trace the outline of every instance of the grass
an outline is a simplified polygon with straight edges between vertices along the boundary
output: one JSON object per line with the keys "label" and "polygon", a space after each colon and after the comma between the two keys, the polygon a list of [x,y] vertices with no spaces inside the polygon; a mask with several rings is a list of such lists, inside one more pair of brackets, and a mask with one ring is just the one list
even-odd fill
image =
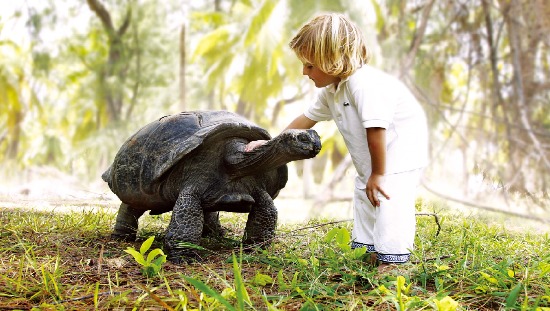
{"label": "grass", "polygon": [[[140,241],[133,243],[114,242],[108,238],[114,219],[112,211],[99,208],[95,212],[46,213],[0,208],[0,310],[350,310],[550,310],[550,240],[548,234],[510,231],[502,226],[494,225],[481,216],[470,217],[445,211],[438,212],[442,231],[436,236],[437,228],[432,217],[418,217],[416,247],[410,263],[387,275],[377,275],[376,268],[369,265],[345,246],[352,223],[325,219],[297,225],[279,225],[277,238],[267,250],[243,250],[226,242],[204,240],[211,250],[203,262],[186,265],[163,264],[159,274],[147,277],[141,273],[142,267],[125,251],[129,246],[138,249],[147,238],[155,236],[152,248],[162,248],[162,237],[169,215],[146,216],[139,232]],[[222,222],[227,229],[229,238],[237,242],[242,234],[246,215],[224,213]]]}

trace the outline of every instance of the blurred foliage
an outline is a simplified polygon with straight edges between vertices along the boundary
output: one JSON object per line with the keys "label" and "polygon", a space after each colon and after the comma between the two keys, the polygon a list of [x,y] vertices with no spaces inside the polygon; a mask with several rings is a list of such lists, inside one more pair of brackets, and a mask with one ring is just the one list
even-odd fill
{"label": "blurred foliage", "polygon": [[[135,130],[154,119],[179,110],[178,74],[180,54],[186,56],[186,106],[190,109],[225,109],[238,112],[276,133],[291,119],[286,108],[294,103],[303,105],[314,98],[315,89],[301,74],[301,65],[287,46],[289,40],[303,23],[319,12],[334,11],[346,13],[363,28],[372,52],[374,65],[398,76],[407,83],[426,109],[430,121],[433,160],[430,169],[444,167],[450,156],[458,153],[463,160],[464,186],[475,174],[496,188],[510,189],[536,197],[548,196],[550,145],[549,89],[550,3],[536,0],[401,1],[397,0],[354,1],[350,0],[295,1],[257,0],[168,1],[138,0],[35,1],[11,3],[0,15],[0,163],[16,163],[18,168],[49,164],[87,179],[95,178],[107,165],[122,142]],[[325,148],[320,160],[336,166],[347,152],[336,130],[322,129]],[[182,25],[186,26],[185,42],[179,43]]]}
{"label": "blurred foliage", "polygon": [[293,102],[304,97],[309,87],[301,77],[300,64],[296,58],[291,56],[287,45],[294,31],[316,12],[329,10],[344,11],[344,5],[339,1],[287,1],[267,0],[262,2],[258,1],[236,1],[225,11],[198,11],[191,14],[191,23],[195,30],[208,30],[199,40],[193,54],[192,63],[198,62],[205,72],[205,91],[215,93],[214,97],[219,99],[219,106],[209,107],[216,109],[222,108],[233,110],[266,126],[270,125],[280,111],[280,107],[276,107],[272,114],[265,113],[270,101],[278,100],[278,105],[283,105],[287,102]]}

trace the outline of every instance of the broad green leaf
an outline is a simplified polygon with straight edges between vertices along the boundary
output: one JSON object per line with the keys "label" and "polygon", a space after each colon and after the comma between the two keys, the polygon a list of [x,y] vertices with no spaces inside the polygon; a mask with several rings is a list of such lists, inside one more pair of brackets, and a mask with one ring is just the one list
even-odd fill
{"label": "broad green leaf", "polygon": [[350,251],[351,249],[350,244],[351,240],[349,232],[346,228],[332,228],[326,235],[324,239],[325,242],[329,243],[334,241],[343,251]]}
{"label": "broad green leaf", "polygon": [[152,277],[157,275],[160,268],[158,268],[154,266],[150,265],[152,266],[147,266],[142,269],[142,273],[147,277]]}
{"label": "broad green leaf", "polygon": [[265,0],[263,4],[254,17],[251,22],[247,32],[245,36],[244,44],[247,46],[256,41],[257,38],[263,27],[266,23],[278,2],[274,0]]}
{"label": "broad green leaf", "polygon": [[241,274],[241,270],[239,266],[239,263],[237,262],[235,254],[233,254],[233,268],[235,288],[238,306],[239,306],[239,310],[244,310],[244,306],[245,302],[249,304],[251,304],[251,302],[247,291]]}
{"label": "broad green leaf", "polygon": [[324,242],[329,243],[332,241],[338,232],[339,230],[339,228],[333,228],[325,235]]}
{"label": "broad green leaf", "polygon": [[218,28],[202,38],[198,44],[193,54],[192,59],[194,62],[199,57],[204,55],[212,51],[220,52],[218,48],[220,44],[228,40],[230,33],[229,28],[226,26]]}
{"label": "broad green leaf", "polygon": [[206,250],[205,248],[195,244],[187,242],[183,242],[179,241],[181,242],[177,242],[177,246],[181,248],[185,248],[201,250]]}
{"label": "broad green leaf", "polygon": [[247,6],[252,7],[253,5],[251,1],[252,0],[241,0],[241,3]]}
{"label": "broad green leaf", "polygon": [[192,12],[191,15],[191,26],[195,25],[202,26],[206,25],[211,26],[215,26],[222,25],[227,22],[225,17],[227,16],[226,14],[219,12]]}
{"label": "broad green leaf", "polygon": [[227,299],[232,299],[236,297],[234,289],[230,287],[226,287],[221,293],[221,296]]}
{"label": "broad green leaf", "polygon": [[398,276],[397,279],[397,284],[396,289],[399,296],[401,293],[405,288],[405,278],[402,276]]}
{"label": "broad green leaf", "polygon": [[354,248],[350,253],[351,259],[358,259],[362,257],[367,251],[367,248],[365,247]]}
{"label": "broad green leaf", "polygon": [[385,285],[381,285],[376,289],[381,293],[379,294],[386,295],[391,294],[391,291],[384,286]]}
{"label": "broad green leaf", "polygon": [[539,268],[541,273],[540,277],[541,277],[549,273],[550,273],[550,263],[540,262],[539,264]]}
{"label": "broad green leaf", "polygon": [[291,283],[290,288],[293,288],[291,289],[297,288],[298,278],[299,273],[300,272],[296,271],[293,276]]}
{"label": "broad green leaf", "polygon": [[262,295],[262,299],[266,305],[267,306],[267,310],[270,311],[277,311],[280,309],[278,309],[270,303],[266,296],[267,295]]}
{"label": "broad green leaf", "polygon": [[508,309],[513,308],[516,304],[518,298],[522,288],[522,283],[520,282],[518,282],[514,288],[510,291],[510,293],[506,299],[506,309]]}
{"label": "broad green leaf", "polygon": [[208,82],[207,87],[208,91],[213,89],[221,83],[223,84],[225,79],[225,75],[229,69],[232,63],[233,59],[230,55],[226,57],[223,57],[220,61],[211,66],[208,72],[208,78],[207,76]]}
{"label": "broad green leaf", "polygon": [[350,240],[351,242],[349,231],[344,228],[342,228],[336,237],[336,242],[341,245],[346,245],[350,243]]}
{"label": "broad green leaf", "polygon": [[253,283],[257,285],[264,286],[273,284],[273,279],[271,276],[263,274],[259,272],[258,271],[252,281]]}
{"label": "broad green leaf", "polygon": [[483,278],[484,279],[493,284],[497,285],[499,284],[497,279],[484,272],[479,272]]}
{"label": "broad green leaf", "polygon": [[144,241],[140,248],[140,253],[144,255],[149,249],[151,246],[154,240],[154,236],[152,236],[145,241]]}
{"label": "broad green leaf", "polygon": [[146,262],[143,255],[135,250],[134,248],[130,247],[124,251],[127,253],[128,253],[133,256],[136,261],[137,262],[141,265],[145,266],[146,264]]}
{"label": "broad green leaf", "polygon": [[316,257],[312,255],[311,257],[310,255],[310,261],[312,266],[314,267],[318,267],[320,263],[319,264],[319,259],[316,258]]}
{"label": "broad green leaf", "polygon": [[236,311],[239,309],[237,309],[233,306],[220,294],[202,282],[193,278],[185,276],[183,276],[185,280],[202,292],[214,298],[219,302],[225,306],[228,310],[232,311]]}
{"label": "broad green leaf", "polygon": [[278,271],[277,278],[278,285],[281,290],[285,290],[289,288],[289,287],[286,283],[284,279],[283,271],[282,269]]}
{"label": "broad green leaf", "polygon": [[161,255],[152,261],[151,264],[160,268],[162,265],[162,264],[166,262],[166,255]]}
{"label": "broad green leaf", "polygon": [[476,294],[485,294],[487,292],[488,288],[488,287],[484,285],[476,286],[474,290]]}
{"label": "broad green leaf", "polygon": [[410,294],[413,283],[409,283],[403,290],[403,292],[405,295],[409,295]]}
{"label": "broad green leaf", "polygon": [[383,13],[382,12],[381,7],[379,3],[379,1],[373,0],[371,0],[371,3],[373,8],[376,15],[376,28],[377,32],[381,32],[385,24],[385,17]]}
{"label": "broad green leaf", "polygon": [[147,255],[147,262],[149,263],[153,261],[153,258],[154,260],[156,256],[161,255],[161,257],[165,255],[164,254],[162,250],[158,248],[153,250]]}
{"label": "broad green leaf", "polygon": [[434,304],[435,302],[438,311],[454,311],[458,309],[459,305],[459,303],[452,298],[448,296],[447,296],[440,300],[436,299],[434,299]]}

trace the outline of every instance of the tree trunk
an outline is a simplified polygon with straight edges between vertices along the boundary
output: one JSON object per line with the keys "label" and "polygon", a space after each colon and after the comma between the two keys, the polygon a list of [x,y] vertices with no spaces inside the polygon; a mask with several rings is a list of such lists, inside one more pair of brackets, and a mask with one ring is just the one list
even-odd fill
{"label": "tree trunk", "polygon": [[186,100],[186,82],[185,78],[186,66],[186,28],[185,24],[182,24],[180,32],[180,42],[179,49],[180,57],[179,78],[180,106],[180,111],[187,111]]}
{"label": "tree trunk", "polygon": [[128,59],[126,59],[125,46],[123,41],[123,37],[128,29],[131,21],[131,6],[129,6],[121,26],[116,30],[114,26],[109,12],[102,3],[97,0],[87,0],[88,5],[100,20],[107,34],[109,50],[107,60],[99,70],[99,88],[101,96],[103,96],[107,106],[108,117],[110,121],[120,121],[124,101],[123,92],[123,86],[125,81],[128,64]]}
{"label": "tree trunk", "polygon": [[21,124],[23,120],[23,115],[22,111],[18,111],[13,114],[13,126],[8,127],[8,135],[7,133],[8,141],[8,145],[6,153],[6,158],[12,160],[16,159],[19,152],[19,148],[21,133]]}
{"label": "tree trunk", "polygon": [[517,109],[519,116],[519,123],[523,126],[528,138],[533,144],[535,155],[526,155],[537,157],[541,159],[543,166],[548,171],[550,171],[550,161],[547,156],[543,146],[537,137],[534,133],[531,123],[531,112],[528,105],[528,98],[534,97],[530,94],[526,94],[528,89],[532,89],[529,85],[533,84],[530,78],[534,75],[528,71],[532,71],[530,64],[534,64],[533,57],[533,52],[530,53],[532,41],[527,45],[522,43],[523,34],[520,34],[518,29],[520,25],[518,19],[520,15],[522,7],[518,0],[512,0],[509,5],[504,14],[509,36],[513,70],[513,79],[512,83],[514,90],[514,95]]}

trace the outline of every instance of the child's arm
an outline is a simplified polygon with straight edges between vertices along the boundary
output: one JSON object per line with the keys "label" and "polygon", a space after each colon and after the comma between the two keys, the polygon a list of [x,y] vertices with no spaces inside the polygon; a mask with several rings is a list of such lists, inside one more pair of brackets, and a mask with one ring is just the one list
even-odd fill
{"label": "child's arm", "polygon": [[310,119],[303,114],[301,114],[290,123],[285,129],[285,130],[290,129],[309,129],[313,127],[317,122]]}
{"label": "child's arm", "polygon": [[380,206],[380,202],[377,195],[380,193],[389,200],[390,198],[388,194],[382,189],[382,184],[386,170],[386,133],[384,128],[367,128],[366,131],[368,146],[371,157],[372,172],[367,182],[366,191],[367,196],[372,205],[376,207]]}

